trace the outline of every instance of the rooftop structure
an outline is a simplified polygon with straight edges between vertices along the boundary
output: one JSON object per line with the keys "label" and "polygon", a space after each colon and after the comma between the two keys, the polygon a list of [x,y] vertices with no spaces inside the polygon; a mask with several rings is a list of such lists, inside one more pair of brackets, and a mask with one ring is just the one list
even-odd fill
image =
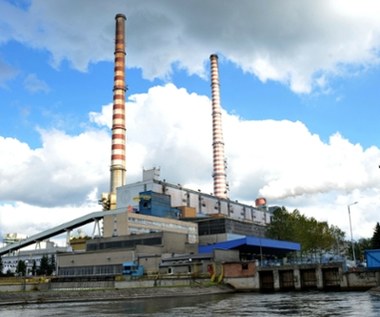
{"label": "rooftop structure", "polygon": [[3,242],[6,246],[7,245],[14,243],[19,242],[26,239],[27,237],[26,235],[18,233],[7,233],[3,238]]}

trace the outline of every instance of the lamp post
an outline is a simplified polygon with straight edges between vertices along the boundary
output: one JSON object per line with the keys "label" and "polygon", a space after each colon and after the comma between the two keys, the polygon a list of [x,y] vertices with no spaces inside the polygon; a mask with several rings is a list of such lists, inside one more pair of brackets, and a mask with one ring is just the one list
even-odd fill
{"label": "lamp post", "polygon": [[354,247],[354,243],[352,229],[351,214],[350,210],[350,206],[357,204],[358,203],[357,201],[352,203],[348,205],[347,204],[348,210],[349,219],[350,231],[351,239],[352,251],[354,264],[356,267],[356,260]]}

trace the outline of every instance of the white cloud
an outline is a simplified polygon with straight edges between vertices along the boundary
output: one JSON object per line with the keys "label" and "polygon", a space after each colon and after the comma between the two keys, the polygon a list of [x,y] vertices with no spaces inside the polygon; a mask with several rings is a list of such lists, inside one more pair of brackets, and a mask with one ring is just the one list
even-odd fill
{"label": "white cloud", "polygon": [[129,67],[140,67],[147,78],[161,77],[166,78],[172,74],[172,67],[185,68],[188,73],[205,76],[205,62],[210,53],[217,52],[246,71],[253,74],[263,81],[273,80],[282,82],[298,93],[308,93],[315,89],[327,90],[330,77],[350,75],[354,69],[359,70],[379,64],[380,30],[380,7],[376,1],[362,0],[358,6],[356,1],[282,1],[280,6],[278,1],[221,1],[217,0],[182,2],[171,0],[141,2],[137,0],[104,2],[99,0],[65,1],[49,1],[33,0],[27,9],[17,8],[6,2],[0,3],[3,25],[7,32],[0,37],[0,43],[14,39],[35,48],[48,50],[51,54],[52,65],[57,68],[63,60],[69,61],[74,68],[85,71],[90,63],[105,60],[112,60],[114,17],[119,11],[127,15],[127,55]]}
{"label": "white cloud", "polygon": [[[142,68],[145,77],[170,77],[174,67],[184,68],[188,73],[205,76],[205,62],[211,52],[215,52],[263,81],[275,80],[288,85],[295,92],[306,93],[318,88],[328,92],[331,76],[347,76],[347,67],[356,71],[377,65],[380,40],[380,6],[376,1],[363,0],[358,8],[355,1],[306,1],[300,2],[288,1],[280,6],[277,1],[263,1],[242,0],[238,2],[217,0],[184,2],[169,0],[156,1],[118,0],[107,2],[98,0],[66,1],[49,1],[33,0],[27,8],[17,8],[5,1],[0,2],[1,24],[5,32],[0,32],[0,45],[14,40],[36,49],[47,50],[51,55],[51,64],[56,67],[66,60],[76,69],[85,71],[90,63],[113,59],[114,15],[119,12],[127,14],[127,66]],[[265,195],[270,203],[295,208],[316,218],[332,222],[348,232],[346,205],[353,201],[361,201],[351,210],[357,236],[370,236],[377,217],[380,176],[377,166],[379,147],[363,148],[358,144],[352,144],[340,134],[331,135],[327,144],[300,122],[266,120],[262,121],[248,121],[223,112],[226,150],[229,166],[230,198],[252,203],[258,195]],[[103,127],[111,127],[111,105],[105,105],[100,113],[91,113],[89,120],[100,128],[86,131],[78,135],[69,135],[63,130],[39,130],[43,145],[35,150],[14,138],[0,138],[0,211],[3,231],[24,231],[28,234],[62,221],[62,214],[74,215],[96,206],[85,202],[90,193],[106,191],[109,183],[110,135]],[[211,111],[208,98],[193,94],[169,84],[163,87],[153,87],[146,93],[130,96],[127,105],[127,182],[140,180],[142,168],[161,166],[162,178],[208,192],[212,190]],[[6,75],[0,78],[0,85],[16,75],[8,65],[0,64]],[[40,219],[50,219],[43,225]]]}
{"label": "white cloud", "polygon": [[[266,120],[262,121],[244,120],[234,115],[223,112],[223,122],[231,199],[251,203],[259,196],[266,196],[270,205],[284,206],[291,210],[296,209],[319,220],[326,220],[348,232],[347,205],[355,200],[361,202],[351,209],[356,237],[372,235],[374,226],[378,220],[377,214],[380,204],[378,200],[380,177],[376,162],[380,152],[376,146],[364,150],[359,144],[353,144],[339,134],[332,135],[328,143],[323,142],[318,135],[312,134],[304,124],[299,122]],[[33,230],[39,230],[61,222],[63,213],[66,220],[86,212],[99,210],[94,198],[88,203],[88,195],[108,190],[110,155],[110,134],[104,130],[104,126],[110,126],[112,105],[103,106],[101,113],[91,113],[89,119],[100,127],[74,136],[68,135],[61,131],[40,131],[43,147],[32,150],[27,144],[11,138],[0,138],[0,198],[4,203],[0,206],[3,232],[17,231],[31,234]],[[130,96],[127,105],[127,182],[140,181],[142,168],[161,167],[162,179],[207,192],[212,192],[212,176],[211,108],[209,99],[169,84],[151,88],[147,93]]]}
{"label": "white cloud", "polygon": [[[63,223],[68,222],[74,219],[95,211],[99,210],[97,201],[98,197],[98,193],[94,189],[81,204],[75,205],[57,206],[48,208],[29,204],[20,201],[13,203],[6,203],[0,204],[0,235],[2,236],[7,233],[21,233],[27,236],[30,236]],[[63,237],[54,237],[52,240],[59,243],[63,243],[66,238],[64,234]],[[89,227],[87,231],[91,230]],[[92,232],[88,232],[90,235]]]}
{"label": "white cloud", "polygon": [[[140,180],[142,169],[158,166],[165,172],[165,178],[181,183],[202,181],[204,177],[209,178],[212,172],[210,159],[212,150],[211,129],[210,121],[211,111],[208,97],[188,93],[184,88],[180,89],[171,84],[151,88],[147,94],[132,95],[127,102],[126,118],[127,140],[127,168],[128,172],[127,179]],[[91,113],[90,120],[102,126],[106,125],[110,128],[112,111],[112,105],[103,106],[101,114]],[[181,162],[186,162],[183,167]]]}
{"label": "white cloud", "polygon": [[6,86],[6,82],[12,79],[17,75],[18,71],[16,70],[5,62],[0,59],[0,87],[5,88]]}
{"label": "white cloud", "polygon": [[41,92],[42,92],[46,93],[50,91],[50,89],[47,83],[44,81],[38,78],[36,74],[28,74],[24,80],[24,85],[27,90],[32,93]]}
{"label": "white cloud", "polygon": [[10,201],[8,200],[20,201],[34,205],[49,207],[61,205],[79,204],[95,187],[105,190],[108,178],[109,150],[110,146],[109,135],[102,131],[88,131],[76,136],[70,136],[61,131],[46,131],[40,130],[43,144],[42,148],[32,149],[26,144],[12,138],[6,138],[0,137],[0,185],[2,189],[0,193],[0,200]]}

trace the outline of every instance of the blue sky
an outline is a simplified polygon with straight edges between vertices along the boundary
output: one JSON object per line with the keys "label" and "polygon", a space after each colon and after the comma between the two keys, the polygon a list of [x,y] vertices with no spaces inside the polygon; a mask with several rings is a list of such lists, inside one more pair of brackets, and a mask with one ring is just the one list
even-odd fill
{"label": "blue sky", "polygon": [[[354,201],[360,202],[352,208],[355,238],[369,237],[379,219],[380,163],[379,87],[380,79],[380,5],[375,1],[281,1],[162,1],[119,0],[115,1],[2,1],[0,8],[0,231],[33,233],[81,214],[98,209],[97,200],[109,184],[110,144],[110,111],[112,103],[114,18],[118,12],[127,16],[127,151],[127,181],[140,180],[142,168],[160,166],[163,179],[208,191],[212,189],[211,124],[209,66],[209,54],[218,53],[228,174],[232,198],[252,204],[257,196],[266,196],[270,204],[282,205],[339,226],[348,233],[347,205]],[[38,215],[45,221],[30,221],[29,214]]]}
{"label": "blue sky", "polygon": [[[317,133],[325,141],[332,133],[339,132],[353,143],[359,143],[364,147],[379,145],[378,135],[380,128],[377,122],[379,91],[377,87],[380,80],[380,70],[378,64],[370,69],[364,69],[342,78],[332,78],[329,83],[329,92],[318,91],[307,94],[295,94],[285,84],[274,81],[262,82],[250,74],[244,73],[234,64],[225,60],[222,55],[220,64],[221,70],[220,77],[223,106],[226,110],[237,114],[245,119],[261,120],[266,119],[301,121],[305,123],[312,133]],[[67,62],[63,62],[57,70],[48,63],[50,57],[48,51],[32,49],[16,42],[10,42],[2,47],[2,56],[7,63],[13,67],[17,73],[12,79],[4,83],[0,93],[6,111],[1,118],[0,135],[18,137],[33,147],[40,146],[39,134],[34,131],[36,126],[49,127],[56,125],[56,120],[64,120],[65,130],[75,133],[81,130],[81,122],[86,120],[89,112],[98,109],[100,104],[108,103],[112,94],[109,88],[112,84],[112,60],[91,64],[85,73],[72,68]],[[177,86],[186,88],[189,92],[210,95],[208,80],[195,75],[188,76],[184,70],[176,70],[169,80]],[[141,69],[128,69],[128,95],[145,91],[150,87],[159,84],[164,84],[167,80],[157,79],[149,80],[142,78]],[[27,85],[27,78],[32,75],[37,81]]]}

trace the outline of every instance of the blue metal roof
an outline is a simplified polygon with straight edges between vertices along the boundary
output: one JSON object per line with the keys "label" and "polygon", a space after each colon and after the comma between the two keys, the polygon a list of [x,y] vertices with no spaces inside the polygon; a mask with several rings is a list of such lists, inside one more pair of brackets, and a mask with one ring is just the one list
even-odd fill
{"label": "blue metal roof", "polygon": [[230,240],[217,243],[211,245],[207,245],[199,246],[199,253],[211,253],[215,249],[222,249],[226,250],[233,249],[238,249],[248,251],[256,252],[261,249],[262,252],[269,254],[285,254],[289,252],[296,251],[300,251],[301,247],[299,243],[287,241],[283,241],[257,237],[253,236],[248,236],[238,239]]}
{"label": "blue metal roof", "polygon": [[371,250],[365,250],[365,256],[367,264],[367,268],[370,269],[379,269],[380,267],[380,249],[373,249]]}

